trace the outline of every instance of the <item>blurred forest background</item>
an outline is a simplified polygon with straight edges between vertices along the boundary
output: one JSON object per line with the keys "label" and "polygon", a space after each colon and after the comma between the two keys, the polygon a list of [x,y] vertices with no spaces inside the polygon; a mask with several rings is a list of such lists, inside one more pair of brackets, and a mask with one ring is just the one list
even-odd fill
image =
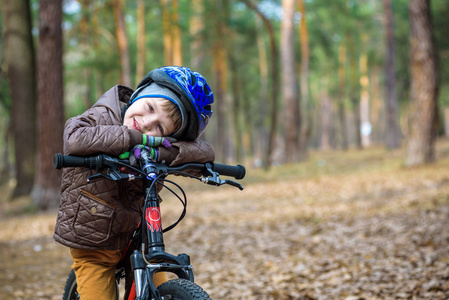
{"label": "blurred forest background", "polygon": [[35,205],[40,209],[55,208],[58,203],[60,173],[53,169],[53,154],[62,151],[62,134],[64,121],[89,107],[106,91],[115,84],[123,84],[134,88],[147,72],[162,65],[183,65],[200,72],[207,78],[215,94],[214,116],[210,127],[202,137],[213,145],[219,162],[239,162],[251,167],[269,168],[277,165],[308,162],[310,151],[317,149],[344,151],[351,148],[364,149],[379,145],[393,151],[401,147],[405,149],[402,160],[405,166],[415,166],[435,161],[435,142],[449,133],[449,0],[265,0],[261,1],[247,0],[163,0],[159,1],[127,0],[100,1],[2,0],[0,51],[0,165],[1,183],[12,185],[11,199],[31,194]]}

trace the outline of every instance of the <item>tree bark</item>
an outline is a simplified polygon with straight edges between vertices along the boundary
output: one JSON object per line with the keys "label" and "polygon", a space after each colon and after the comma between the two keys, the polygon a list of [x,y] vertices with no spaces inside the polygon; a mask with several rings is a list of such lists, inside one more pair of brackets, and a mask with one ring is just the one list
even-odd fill
{"label": "tree bark", "polygon": [[136,82],[140,82],[141,78],[142,80],[146,73],[145,66],[146,68],[146,54],[147,50],[146,43],[145,17],[145,0],[138,0],[137,11],[137,51],[136,74]]}
{"label": "tree bark", "polygon": [[348,136],[346,128],[346,105],[345,107],[346,89],[346,48],[344,45],[340,45],[339,50],[339,57],[338,59],[339,63],[338,70],[338,84],[339,88],[338,99],[338,119],[340,130],[340,145],[343,150],[348,150]]}
{"label": "tree bark", "polygon": [[360,57],[360,83],[361,87],[360,98],[360,109],[361,131],[361,142],[363,147],[368,147],[371,143],[371,129],[370,110],[369,88],[368,65],[368,58],[366,53],[363,53]]}
{"label": "tree bark", "polygon": [[171,32],[171,22],[170,3],[169,5],[170,0],[163,0],[161,1],[162,7],[162,19],[163,33],[164,55],[165,61],[165,65],[173,65],[173,57],[172,52],[173,54],[173,48]]}
{"label": "tree bark", "polygon": [[219,36],[226,37],[224,44],[226,48],[227,58],[229,70],[229,77],[231,84],[230,90],[231,92],[232,114],[227,114],[230,126],[229,127],[232,131],[232,141],[233,143],[231,159],[235,161],[241,161],[244,156],[246,151],[250,148],[249,145],[244,145],[243,137],[248,136],[249,129],[251,126],[251,117],[248,117],[247,113],[249,112],[247,105],[247,99],[243,96],[242,89],[242,79],[240,73],[238,58],[240,55],[231,49],[235,49],[235,32],[231,31],[228,26],[230,19],[230,9],[228,0],[224,0],[223,3],[224,7],[221,9],[223,16],[223,21],[221,27],[222,32]]}
{"label": "tree bark", "polygon": [[126,32],[125,23],[123,12],[124,10],[124,0],[114,0],[113,5],[115,22],[116,30],[116,37],[119,50],[120,58],[121,72],[120,79],[120,83],[127,86],[131,86],[131,74],[129,52],[128,40]]}
{"label": "tree bark", "polygon": [[[244,111],[243,107],[243,103],[245,100],[241,95],[241,87],[236,58],[235,58],[233,53],[229,53],[229,66],[231,75],[232,91],[232,123],[233,135],[235,154],[235,161],[241,161],[243,152],[242,136],[242,132],[243,126],[241,123],[241,116]],[[248,124],[249,120],[245,119],[246,123]]]}
{"label": "tree bark", "polygon": [[[15,169],[12,161],[11,160],[11,154],[10,156],[11,149],[12,139],[13,141],[12,132],[12,124],[10,116],[4,116],[2,123],[2,128],[1,133],[4,142],[2,146],[1,153],[2,161],[0,169],[0,185],[8,182],[12,179],[16,177],[15,174]],[[9,109],[5,114],[8,114]]]}
{"label": "tree bark", "polygon": [[190,22],[190,34],[192,38],[191,49],[191,62],[190,64],[193,70],[199,70],[201,65],[204,58],[204,55],[202,31],[204,29],[203,20],[203,15],[204,9],[203,4],[203,0],[193,0],[193,13]]}
{"label": "tree bark", "polygon": [[[90,21],[91,11],[90,0],[83,0],[79,1],[81,6],[81,17],[79,27],[80,25],[80,49],[83,56],[88,57],[91,49],[90,41],[92,37],[94,40],[96,38],[92,36],[90,30],[89,31],[90,26],[89,21]],[[85,86],[81,87],[84,89],[83,101],[86,109],[90,107],[93,103],[92,102],[94,91],[92,86],[93,78],[92,71],[90,67],[84,67],[82,71],[85,83],[84,82]]]}
{"label": "tree bark", "polygon": [[269,168],[273,163],[274,156],[273,158],[274,151],[276,144],[276,133],[278,125],[278,115],[279,73],[278,50],[277,46],[273,27],[269,19],[249,0],[243,0],[243,2],[259,16],[262,20],[268,32],[270,44],[271,78],[271,113],[270,117],[271,121],[269,133],[268,149],[264,158],[263,164],[265,169]]}
{"label": "tree bark", "polygon": [[358,47],[358,41],[354,37],[354,32],[349,32],[347,39],[348,43],[349,71],[349,97],[352,104],[352,108],[354,112],[355,130],[355,143],[358,149],[362,149],[361,130],[360,101],[360,82],[358,65],[359,55],[357,47]]}
{"label": "tree bark", "polygon": [[392,9],[392,0],[384,0],[385,29],[386,35],[386,47],[387,59],[385,67],[386,89],[385,103],[386,111],[386,128],[388,128],[385,133],[385,142],[388,149],[394,149],[400,147],[400,134],[398,120],[398,108],[396,92],[395,60],[395,49],[394,26],[394,19]]}
{"label": "tree bark", "polygon": [[320,125],[321,129],[320,142],[322,150],[328,150],[331,148],[332,140],[332,134],[333,112],[333,107],[332,100],[326,92],[322,92],[320,96],[320,102],[321,110],[320,114],[321,118],[321,123]]}
{"label": "tree bark", "polygon": [[444,121],[445,137],[448,138],[449,138],[449,107],[445,107],[444,110]]}
{"label": "tree bark", "polygon": [[172,0],[172,10],[171,17],[172,23],[173,45],[173,64],[177,66],[182,66],[182,50],[181,33],[179,21],[178,8],[178,0]]}
{"label": "tree bark", "polygon": [[300,26],[299,27],[299,32],[301,48],[301,75],[300,79],[301,93],[300,110],[301,116],[299,142],[299,148],[300,156],[301,160],[306,160],[308,157],[308,148],[309,120],[307,111],[308,107],[309,99],[309,55],[309,41],[307,25],[306,18],[306,11],[305,7],[304,0],[298,0],[298,10],[301,14]]}
{"label": "tree bark", "polygon": [[259,113],[259,117],[257,121],[258,134],[256,135],[257,153],[260,158],[264,158],[264,153],[266,153],[268,148],[268,132],[267,128],[268,98],[268,62],[265,43],[262,33],[262,21],[257,15],[256,17],[257,39],[258,55],[260,78],[260,93],[259,91],[260,98]]}
{"label": "tree bark", "polygon": [[214,27],[215,36],[213,49],[214,57],[214,69],[216,85],[215,92],[216,101],[217,129],[217,144],[216,151],[219,158],[224,161],[228,161],[230,154],[230,131],[228,126],[227,117],[232,117],[225,115],[231,105],[227,105],[227,101],[225,95],[227,88],[227,61],[226,40],[227,36],[226,32],[225,13],[225,6],[223,0],[217,0],[215,3],[215,13],[216,17]]}
{"label": "tree bark", "polygon": [[63,62],[62,57],[63,53],[62,30],[62,2],[50,0],[39,0],[39,47],[37,59],[38,65],[38,141],[37,174],[32,194],[33,201],[38,208],[42,210],[57,207],[59,202],[61,175],[60,171],[55,170],[53,163],[53,157],[55,153],[62,152],[62,142],[64,119],[63,94]]}
{"label": "tree bark", "polygon": [[297,78],[295,69],[294,36],[294,22],[295,0],[283,0],[283,12],[281,36],[281,64],[282,82],[283,108],[284,135],[285,155],[285,161],[288,163],[293,163],[298,161],[299,155],[298,147],[299,143],[298,138],[298,126],[297,128],[299,113],[298,93],[297,88]]}
{"label": "tree bark", "polygon": [[414,166],[433,162],[435,159],[435,144],[437,132],[437,118],[438,74],[434,42],[433,43],[430,4],[430,0],[411,0],[409,5],[410,21],[410,48],[411,88],[410,95],[411,99],[410,124],[409,128],[410,132],[407,150],[406,163],[407,166]]}
{"label": "tree bark", "polygon": [[4,55],[11,96],[11,125],[14,144],[16,175],[17,184],[12,195],[13,199],[20,196],[29,194],[32,190],[35,172],[36,138],[36,87],[34,49],[31,31],[31,17],[29,3],[27,0],[3,0],[2,5],[4,33]]}

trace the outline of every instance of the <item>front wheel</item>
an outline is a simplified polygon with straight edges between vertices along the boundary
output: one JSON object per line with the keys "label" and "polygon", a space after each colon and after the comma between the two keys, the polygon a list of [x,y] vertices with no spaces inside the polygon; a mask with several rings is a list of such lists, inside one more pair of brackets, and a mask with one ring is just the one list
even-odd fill
{"label": "front wheel", "polygon": [[183,279],[174,279],[166,282],[162,284],[157,288],[160,294],[164,300],[203,300],[211,299],[207,293],[198,285],[190,281]]}
{"label": "front wheel", "polygon": [[73,269],[72,269],[67,278],[62,299],[65,300],[78,300],[80,299],[79,295],[77,291],[77,286],[75,273]]}
{"label": "front wheel", "polygon": [[[77,291],[77,287],[76,276],[74,270],[72,269],[68,276],[64,289],[62,300],[80,300],[80,297],[78,292]],[[118,299],[118,294],[119,296],[117,281],[116,281],[115,285],[116,295],[116,299]]]}

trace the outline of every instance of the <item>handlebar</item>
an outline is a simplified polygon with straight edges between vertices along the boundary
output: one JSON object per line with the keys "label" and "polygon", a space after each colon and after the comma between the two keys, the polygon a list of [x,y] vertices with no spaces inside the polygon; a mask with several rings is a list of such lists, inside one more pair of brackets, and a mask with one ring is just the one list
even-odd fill
{"label": "handlebar", "polygon": [[212,169],[214,171],[222,175],[234,177],[236,179],[242,179],[244,178],[246,174],[246,170],[244,166],[240,165],[233,166],[229,165],[214,163]]}
{"label": "handlebar", "polygon": [[[57,153],[54,157],[54,167],[57,169],[61,169],[67,167],[85,167],[99,171],[107,167],[111,167],[119,161],[119,159],[110,157],[104,154],[100,154],[95,156],[87,157],[64,155]],[[210,167],[212,171],[224,176],[230,176],[236,179],[242,179],[245,177],[246,173],[245,167],[241,165],[234,166],[230,165],[214,163],[187,163],[171,167],[167,166],[163,167],[168,171],[182,171],[190,169],[191,170],[206,171]]]}
{"label": "handlebar", "polygon": [[67,167],[84,167],[97,170],[101,170],[103,167],[103,155],[99,155],[91,157],[83,157],[77,156],[63,155],[60,153],[54,154],[54,167],[57,169],[61,169]]}

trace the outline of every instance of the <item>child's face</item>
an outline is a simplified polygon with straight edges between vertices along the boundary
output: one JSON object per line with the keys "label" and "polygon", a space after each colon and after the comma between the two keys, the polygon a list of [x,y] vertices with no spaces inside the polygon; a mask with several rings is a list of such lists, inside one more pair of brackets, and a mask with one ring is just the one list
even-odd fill
{"label": "child's face", "polygon": [[127,126],[130,129],[138,130],[143,134],[154,136],[170,136],[175,130],[174,125],[167,112],[162,107],[161,103],[168,100],[161,98],[142,98],[139,99],[129,107],[125,113],[123,124]]}

